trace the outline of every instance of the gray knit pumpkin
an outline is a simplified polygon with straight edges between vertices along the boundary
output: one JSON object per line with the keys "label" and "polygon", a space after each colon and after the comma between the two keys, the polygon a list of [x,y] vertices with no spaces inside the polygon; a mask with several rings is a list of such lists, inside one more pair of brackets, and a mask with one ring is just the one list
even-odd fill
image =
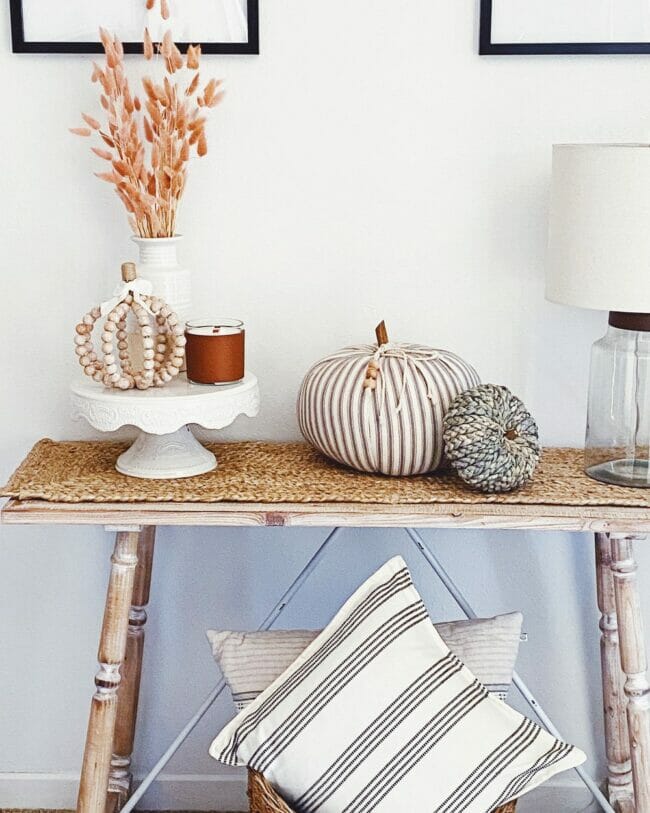
{"label": "gray knit pumpkin", "polygon": [[485,492],[504,492],[518,488],[530,481],[541,456],[537,425],[521,400],[503,386],[486,384],[477,386],[462,393],[453,400],[444,418],[443,436],[446,456],[460,477],[469,485]]}

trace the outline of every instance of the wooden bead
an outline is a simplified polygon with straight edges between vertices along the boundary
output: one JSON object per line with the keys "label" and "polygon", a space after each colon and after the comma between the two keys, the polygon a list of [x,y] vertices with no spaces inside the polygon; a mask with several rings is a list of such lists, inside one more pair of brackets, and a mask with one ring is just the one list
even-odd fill
{"label": "wooden bead", "polygon": [[366,378],[364,382],[364,388],[371,390],[375,390],[377,385],[377,383],[375,379],[371,378]]}
{"label": "wooden bead", "polygon": [[[95,321],[101,317],[100,307],[94,307],[75,327],[75,349],[85,373],[108,387],[146,389],[151,386],[162,386],[177,376],[184,362],[186,338],[177,314],[160,297],[148,296],[143,298],[145,308],[129,294],[105,318],[101,333],[101,350],[103,361],[99,360],[92,343],[91,334]],[[132,369],[129,351],[129,337],[127,329],[127,320],[130,313],[137,322],[140,329],[142,352],[142,369],[137,371]]]}

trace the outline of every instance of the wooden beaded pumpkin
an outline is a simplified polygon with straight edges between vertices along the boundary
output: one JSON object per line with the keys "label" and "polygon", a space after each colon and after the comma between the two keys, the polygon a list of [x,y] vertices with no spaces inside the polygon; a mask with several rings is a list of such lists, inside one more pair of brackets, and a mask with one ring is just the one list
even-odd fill
{"label": "wooden beaded pumpkin", "polygon": [[317,362],[307,373],[300,389],[297,408],[299,427],[306,440],[326,456],[360,471],[397,475],[416,475],[436,470],[443,462],[443,418],[451,402],[459,393],[480,383],[477,373],[470,365],[451,352],[416,344],[389,342],[382,323],[377,329],[378,343],[348,347]]}
{"label": "wooden beaded pumpkin", "polygon": [[[116,298],[103,306],[96,306],[87,313],[76,327],[75,350],[85,374],[108,387],[126,390],[134,388],[145,389],[154,386],[163,386],[178,374],[184,362],[185,335],[183,327],[170,307],[159,298],[143,292],[151,289],[143,280],[136,280],[136,269],[134,263],[123,263],[122,268],[122,277],[125,284],[119,291]],[[142,339],[142,369],[133,369],[127,333],[127,318],[130,311],[137,321]],[[101,336],[101,351],[96,351],[91,337],[95,324],[104,315],[105,319]]]}

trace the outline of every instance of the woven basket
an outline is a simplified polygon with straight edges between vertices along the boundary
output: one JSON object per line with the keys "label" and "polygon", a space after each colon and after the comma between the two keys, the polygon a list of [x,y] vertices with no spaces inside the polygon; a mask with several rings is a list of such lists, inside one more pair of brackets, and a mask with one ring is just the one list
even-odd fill
{"label": "woven basket", "polygon": [[[294,813],[290,807],[282,800],[271,786],[262,775],[251,770],[249,773],[248,792],[250,803],[250,813]],[[516,801],[515,801],[499,808],[493,813],[515,813]]]}

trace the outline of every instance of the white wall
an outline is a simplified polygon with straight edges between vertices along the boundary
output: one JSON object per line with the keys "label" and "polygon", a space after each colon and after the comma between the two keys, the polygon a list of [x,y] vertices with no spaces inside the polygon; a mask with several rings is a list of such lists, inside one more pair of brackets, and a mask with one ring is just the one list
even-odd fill
{"label": "white wall", "polygon": [[[261,0],[261,57],[210,57],[204,64],[227,81],[229,97],[211,124],[210,155],[194,168],[182,214],[183,258],[194,271],[195,294],[202,311],[243,316],[249,328],[249,364],[261,380],[264,407],[259,419],[238,421],[227,437],[295,438],[294,396],[308,363],[348,342],[369,340],[378,317],[385,317],[393,336],[451,348],[475,364],[485,381],[505,383],[522,396],[538,419],[545,444],[582,444],[589,346],[604,331],[605,315],[569,310],[544,303],[543,286],[547,190],[552,142],[645,139],[650,121],[650,60],[645,57],[477,57],[475,0],[353,0]],[[133,257],[124,217],[110,189],[92,177],[93,160],[66,129],[96,105],[88,58],[10,54],[7,4],[2,4],[0,70],[4,98],[0,142],[3,283],[0,311],[3,380],[0,478],[9,474],[37,439],[92,437],[88,427],[70,422],[66,387],[75,370],[70,330],[81,312],[112,289],[120,261]],[[111,541],[101,529],[4,527],[0,547],[0,806],[70,804],[71,777],[79,767]],[[323,530],[164,530],[160,531],[149,626],[136,768],[140,773],[164,748],[217,678],[202,631],[208,626],[253,627],[322,538]],[[591,539],[575,534],[439,532],[426,533],[481,613],[523,609],[531,641],[522,648],[520,668],[567,736],[591,752],[590,770],[603,776],[597,635]],[[284,619],[287,625],[321,625],[364,577],[396,551],[405,554],[435,616],[456,614],[398,531],[350,531]],[[233,711],[220,701],[168,769],[168,774],[224,775],[205,753],[211,736]],[[177,806],[199,805],[195,783],[175,784]],[[144,806],[170,802],[152,794]],[[648,554],[640,548],[647,579]]]}

